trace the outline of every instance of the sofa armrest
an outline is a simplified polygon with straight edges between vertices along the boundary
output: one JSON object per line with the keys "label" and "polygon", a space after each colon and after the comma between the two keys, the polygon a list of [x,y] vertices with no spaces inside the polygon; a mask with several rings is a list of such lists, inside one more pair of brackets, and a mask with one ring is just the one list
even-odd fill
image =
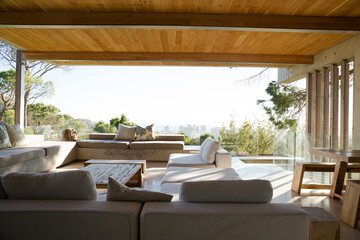
{"label": "sofa armrest", "polygon": [[227,151],[221,148],[216,152],[215,159],[215,164],[217,168],[231,168],[231,164],[232,160],[231,154]]}

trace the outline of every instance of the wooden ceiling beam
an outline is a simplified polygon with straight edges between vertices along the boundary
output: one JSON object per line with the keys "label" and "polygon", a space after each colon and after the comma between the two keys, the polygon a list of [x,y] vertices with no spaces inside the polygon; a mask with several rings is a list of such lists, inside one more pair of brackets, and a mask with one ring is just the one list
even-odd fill
{"label": "wooden ceiling beam", "polygon": [[255,31],[297,32],[356,33],[360,33],[360,17],[336,17],[302,16],[249,15],[232,15],[210,14],[175,14],[153,13],[90,13],[68,12],[0,12],[0,27],[3,28],[150,28],[173,29],[205,29],[214,30]]}
{"label": "wooden ceiling beam", "polygon": [[270,55],[248,54],[236,54],[214,53],[153,53],[139,52],[135,53],[131,52],[44,52],[24,51],[24,58],[30,60],[41,60],[64,61],[105,61],[148,62],[160,61],[163,62],[197,62],[220,63],[258,63],[281,64],[312,64],[313,60],[312,56],[284,55]]}

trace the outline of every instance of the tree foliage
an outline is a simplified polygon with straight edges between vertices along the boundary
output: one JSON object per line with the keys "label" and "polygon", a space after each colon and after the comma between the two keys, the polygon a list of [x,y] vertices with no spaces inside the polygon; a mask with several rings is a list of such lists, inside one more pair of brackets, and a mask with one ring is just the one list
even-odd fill
{"label": "tree foliage", "polygon": [[296,129],[298,125],[298,120],[300,119],[302,111],[306,104],[306,90],[298,88],[298,87],[286,84],[281,84],[271,81],[266,89],[266,92],[271,98],[267,100],[258,100],[257,104],[262,106],[269,118],[276,128],[281,129],[289,128],[292,129]]}
{"label": "tree foliage", "polygon": [[187,145],[195,145],[197,144],[197,140],[194,138],[190,138],[185,132],[181,131],[179,131],[178,134],[184,135],[184,144]]}
{"label": "tree foliage", "polygon": [[115,133],[116,131],[116,127],[113,126],[109,124],[102,122],[104,121],[100,121],[95,124],[94,131],[100,133]]}
{"label": "tree foliage", "polygon": [[0,121],[2,121],[6,112],[7,111],[14,108],[15,102],[15,70],[7,70],[9,71],[4,71],[0,72],[0,102],[2,106],[0,114]]}
{"label": "tree foliage", "polygon": [[206,133],[200,136],[200,144],[202,144],[208,136],[209,137],[210,137],[214,139],[214,136],[213,135],[209,133]]}
{"label": "tree foliage", "polygon": [[110,121],[110,125],[114,127],[118,128],[118,125],[121,124],[127,126],[135,126],[135,124],[128,119],[125,115],[126,114],[122,114],[121,117],[122,118],[112,118]]}
{"label": "tree foliage", "polygon": [[253,122],[245,121],[240,128],[237,128],[234,119],[232,118],[229,124],[228,128],[224,126],[220,129],[220,140],[223,148],[227,150],[238,154],[243,153],[269,154],[273,152],[273,140],[271,128],[272,128],[271,124],[261,121],[257,121]]}
{"label": "tree foliage", "polygon": [[[24,98],[25,112],[25,126],[28,126],[27,117],[27,106],[30,102],[33,103],[38,99],[45,97],[51,97],[54,93],[54,87],[52,82],[48,81],[44,82],[42,79],[42,76],[52,70],[57,69],[69,70],[71,68],[67,67],[61,66],[42,61],[36,61],[24,60],[25,72],[25,94]],[[14,69],[6,71],[9,75],[7,79],[8,86],[10,83],[12,90],[8,93],[15,92],[15,80],[16,58],[16,49],[12,46],[2,42],[0,42],[0,59],[6,62],[6,63]],[[9,109],[14,108],[15,94],[12,95],[8,94],[6,95],[11,96],[8,104],[5,103],[3,99],[0,99],[3,105],[2,112],[4,112],[0,116],[1,121],[5,112]]]}

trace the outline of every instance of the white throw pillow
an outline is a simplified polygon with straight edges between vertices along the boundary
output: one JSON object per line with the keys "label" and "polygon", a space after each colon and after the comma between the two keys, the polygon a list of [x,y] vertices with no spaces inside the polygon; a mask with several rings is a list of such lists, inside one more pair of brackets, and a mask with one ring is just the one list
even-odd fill
{"label": "white throw pillow", "polygon": [[200,157],[202,153],[205,146],[210,139],[213,139],[209,137],[207,137],[200,146],[199,151]]}
{"label": "white throw pillow", "polygon": [[217,141],[213,139],[209,139],[208,141],[202,150],[201,156],[200,156],[202,160],[206,162],[211,163],[211,164],[215,162],[215,156],[218,149],[219,151],[220,145],[221,144]]}
{"label": "white throw pillow", "polygon": [[220,181],[210,181],[188,182],[184,182],[181,186],[180,193],[179,198],[180,196],[181,201],[190,202],[201,202],[224,203],[268,203],[272,200],[273,192],[271,183],[267,180],[222,180]]}
{"label": "white throw pillow", "polygon": [[97,200],[97,193],[95,183],[90,173],[90,172],[82,170],[74,170],[72,171],[42,173],[16,172],[9,173],[1,177],[3,187],[6,194],[9,199],[36,199],[51,200],[55,199],[60,200]]}
{"label": "white throw pillow", "polygon": [[136,127],[124,126],[126,125],[119,124],[117,133],[115,137],[114,136],[114,140],[119,140],[134,141],[135,139],[135,137]]}
{"label": "white throw pillow", "polygon": [[151,141],[155,140],[153,128],[154,124],[147,126],[144,128],[140,126],[136,126],[136,140],[139,141],[145,141],[143,140]]}
{"label": "white throw pillow", "polygon": [[28,145],[28,142],[19,124],[16,124],[12,126],[8,124],[5,123],[6,128],[9,135],[10,140],[12,147],[23,146]]}
{"label": "white throw pillow", "polygon": [[172,200],[173,196],[171,195],[159,192],[155,192],[142,189],[138,188],[130,188],[123,184],[110,177],[109,176],[108,183],[107,201],[125,201],[148,202],[169,202]]}
{"label": "white throw pillow", "polygon": [[0,122],[0,149],[10,148],[12,147],[11,144],[9,136],[4,122]]}

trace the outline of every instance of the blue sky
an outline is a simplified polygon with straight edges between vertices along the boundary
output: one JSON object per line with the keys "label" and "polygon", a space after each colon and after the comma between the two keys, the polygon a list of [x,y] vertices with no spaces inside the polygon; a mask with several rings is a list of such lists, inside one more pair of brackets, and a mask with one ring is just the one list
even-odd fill
{"label": "blue sky", "polygon": [[[236,83],[236,81],[246,78],[259,72],[261,68],[196,67],[150,67],[100,66],[74,66],[71,71],[64,72],[60,70],[55,70],[44,75],[43,79],[47,81],[54,81],[55,93],[54,97],[38,100],[43,103],[54,105],[63,112],[77,118],[85,118],[95,121],[101,120],[108,122],[111,118],[120,116],[123,112],[132,121],[140,125],[152,124],[176,126],[188,124],[206,125],[210,127],[220,126],[228,123],[231,114],[233,114],[237,123],[241,123],[246,119],[266,119],[264,112],[255,102],[259,99],[268,99],[265,89],[271,80],[277,80],[277,69],[272,69],[264,76],[263,80],[245,83]],[[0,70],[6,70],[10,67],[4,65],[0,65]]]}

